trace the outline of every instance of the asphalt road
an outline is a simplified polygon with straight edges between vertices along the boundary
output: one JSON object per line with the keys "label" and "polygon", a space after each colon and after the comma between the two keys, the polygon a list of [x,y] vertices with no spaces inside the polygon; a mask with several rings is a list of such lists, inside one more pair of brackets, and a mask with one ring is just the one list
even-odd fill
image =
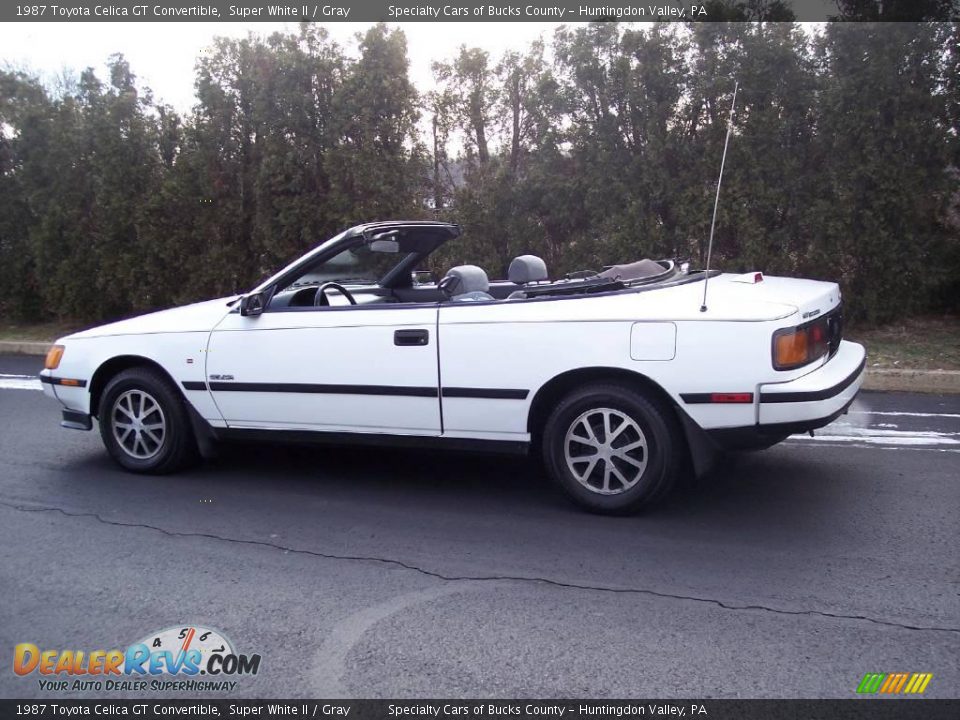
{"label": "asphalt road", "polygon": [[59,406],[34,389],[37,358],[0,358],[0,652],[0,697],[52,697],[38,688],[37,675],[19,678],[10,670],[14,644],[30,641],[43,648],[118,649],[164,627],[195,623],[223,630],[240,652],[262,654],[261,673],[238,681],[235,696],[360,697],[850,697],[865,672],[933,672],[927,697],[960,697],[960,397],[863,393],[851,413],[818,438],[794,439],[768,451],[743,456],[652,512],[632,518],[598,518],[573,509],[532,463],[517,459],[426,452],[290,447],[235,447],[191,473],[150,479],[123,473],[108,460],[97,434],[59,429]]}

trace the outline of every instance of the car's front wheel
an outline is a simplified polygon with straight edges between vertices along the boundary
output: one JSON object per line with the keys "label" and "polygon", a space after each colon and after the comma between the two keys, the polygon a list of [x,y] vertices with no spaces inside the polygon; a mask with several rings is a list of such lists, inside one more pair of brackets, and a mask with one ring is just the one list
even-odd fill
{"label": "car's front wheel", "polygon": [[168,379],[158,371],[145,367],[136,367],[121,372],[108,383],[102,394],[99,407],[99,418],[101,437],[108,451],[115,461],[127,470],[140,473],[159,474],[174,472],[196,461],[198,454],[184,399]]}
{"label": "car's front wheel", "polygon": [[599,384],[589,386],[570,394],[557,405],[544,426],[543,451],[546,466],[550,474],[576,503],[594,512],[613,514],[632,513],[661,497],[670,489],[682,464],[681,443],[676,422],[669,408],[627,387],[617,385]]}

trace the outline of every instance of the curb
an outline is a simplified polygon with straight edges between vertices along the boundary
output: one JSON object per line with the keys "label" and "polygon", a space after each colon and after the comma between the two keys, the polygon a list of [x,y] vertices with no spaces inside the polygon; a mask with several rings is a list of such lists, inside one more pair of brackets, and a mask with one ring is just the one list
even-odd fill
{"label": "curb", "polygon": [[897,369],[867,368],[866,376],[862,388],[866,390],[893,391],[924,393],[949,393],[960,394],[960,371],[937,370]]}
{"label": "curb", "polygon": [[[867,368],[862,390],[937,393],[960,394],[960,371],[942,370]],[[44,356],[52,343],[20,341],[0,341],[0,354],[10,354]]]}
{"label": "curb", "polygon": [[0,354],[36,355],[45,356],[53,342],[8,341],[0,341]]}

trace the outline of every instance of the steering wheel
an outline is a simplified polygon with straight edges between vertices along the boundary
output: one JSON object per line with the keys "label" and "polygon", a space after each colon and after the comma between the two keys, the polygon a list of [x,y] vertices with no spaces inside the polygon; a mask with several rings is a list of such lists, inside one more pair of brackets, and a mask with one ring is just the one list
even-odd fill
{"label": "steering wheel", "polygon": [[347,289],[338,283],[334,282],[326,282],[318,287],[314,300],[314,307],[326,307],[330,305],[329,300],[326,295],[326,290],[331,289],[336,290],[346,298],[351,305],[357,305],[356,300]]}

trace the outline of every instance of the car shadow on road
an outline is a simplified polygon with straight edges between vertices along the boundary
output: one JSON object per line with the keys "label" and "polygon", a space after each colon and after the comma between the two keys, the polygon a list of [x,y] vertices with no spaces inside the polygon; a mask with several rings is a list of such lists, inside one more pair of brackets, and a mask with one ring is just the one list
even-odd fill
{"label": "car shadow on road", "polygon": [[[592,517],[569,503],[560,489],[549,479],[536,457],[412,449],[282,445],[224,446],[218,459],[205,465],[204,474],[233,482],[238,478],[278,478],[301,489],[308,485],[315,492],[356,495],[358,503],[375,495],[381,500],[425,507],[455,504],[506,513],[543,512]],[[756,524],[758,514],[765,515],[772,524],[803,522],[802,514],[815,509],[820,500],[829,500],[829,486],[823,482],[824,468],[812,459],[768,451],[729,456],[705,476],[695,480],[684,478],[667,498],[636,517],[648,521],[711,520],[732,525],[748,521]]]}
{"label": "car shadow on road", "polygon": [[325,488],[338,488],[417,496],[421,501],[433,493],[467,502],[484,497],[500,497],[502,502],[527,505],[554,493],[552,485],[537,462],[527,456],[441,450],[323,445],[265,444],[254,447],[226,444],[219,449],[219,457],[205,465],[206,472],[234,477],[238,474],[263,473],[292,482],[316,483],[321,479]]}
{"label": "car shadow on road", "polygon": [[131,476],[118,468],[102,453],[91,453],[71,464],[70,469],[85,478],[69,492],[78,495],[117,493],[146,501],[158,496],[228,493],[245,495],[250,502],[334,502],[367,510],[378,507],[407,510],[416,515],[447,512],[521,518],[536,515],[588,527],[601,523],[632,523],[651,529],[677,530],[693,525],[752,536],[768,528],[804,531],[813,516],[823,519],[832,514],[831,482],[826,482],[824,466],[813,458],[769,451],[735,456],[698,480],[683,482],[662,502],[633,517],[604,519],[577,509],[547,477],[536,458],[433,450],[280,444],[228,445],[221,446],[218,457],[188,471],[160,478]]}

